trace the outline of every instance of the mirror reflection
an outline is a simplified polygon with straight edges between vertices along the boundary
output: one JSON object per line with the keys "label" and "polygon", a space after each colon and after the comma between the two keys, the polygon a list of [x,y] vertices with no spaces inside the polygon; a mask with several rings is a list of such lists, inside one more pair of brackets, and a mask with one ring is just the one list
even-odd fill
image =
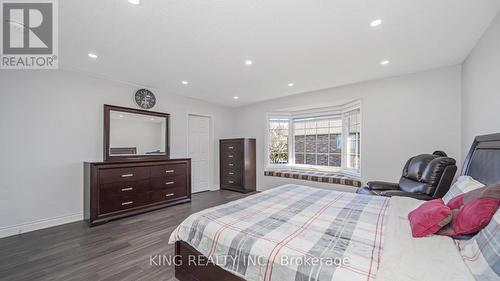
{"label": "mirror reflection", "polygon": [[110,156],[123,156],[146,155],[165,155],[166,129],[166,118],[140,114],[116,111],[110,111],[110,122],[109,131],[110,145],[109,152]]}

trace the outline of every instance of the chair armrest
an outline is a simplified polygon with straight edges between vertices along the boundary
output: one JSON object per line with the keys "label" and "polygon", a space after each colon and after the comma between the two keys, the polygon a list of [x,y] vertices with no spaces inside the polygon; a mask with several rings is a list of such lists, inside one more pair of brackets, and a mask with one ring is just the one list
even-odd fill
{"label": "chair armrest", "polygon": [[370,181],[372,182],[368,182],[367,185],[368,189],[373,190],[399,190],[399,184],[395,183],[386,182],[380,181]]}
{"label": "chair armrest", "polygon": [[452,165],[454,166],[450,166],[446,167],[439,182],[433,195],[434,198],[441,198],[447,193],[450,188],[456,172],[457,170],[457,165]]}
{"label": "chair armrest", "polygon": [[380,192],[380,195],[390,197],[395,196],[408,197],[420,200],[430,200],[434,199],[434,198],[426,194],[418,193],[414,193],[397,190],[388,190],[390,191],[386,191]]}

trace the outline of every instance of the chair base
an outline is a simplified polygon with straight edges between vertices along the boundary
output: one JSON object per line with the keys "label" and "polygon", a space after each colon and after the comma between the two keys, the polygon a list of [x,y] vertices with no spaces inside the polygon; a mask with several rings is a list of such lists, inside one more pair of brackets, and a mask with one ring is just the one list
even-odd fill
{"label": "chair base", "polygon": [[369,189],[365,186],[366,187],[361,187],[356,190],[357,195],[358,194],[371,195],[380,195],[378,194],[377,194],[371,190]]}
{"label": "chair base", "polygon": [[395,196],[408,197],[420,200],[429,200],[436,199],[426,194],[416,193],[405,192],[400,190],[371,190],[366,186],[364,187],[358,188],[356,191],[357,194],[369,195],[378,196],[391,197]]}

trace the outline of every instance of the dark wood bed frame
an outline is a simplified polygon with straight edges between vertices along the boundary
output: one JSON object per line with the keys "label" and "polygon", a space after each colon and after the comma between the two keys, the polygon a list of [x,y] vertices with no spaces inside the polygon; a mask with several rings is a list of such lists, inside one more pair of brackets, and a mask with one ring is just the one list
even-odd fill
{"label": "dark wood bed frame", "polygon": [[[468,175],[476,179],[485,184],[500,184],[500,134],[495,134],[480,136],[476,137],[466,158],[462,170],[461,175]],[[187,243],[183,241],[178,241],[175,245],[175,254],[179,257],[181,262],[175,268],[175,277],[181,281],[244,281],[244,279],[229,272],[214,264],[206,264],[198,265],[189,263],[188,256],[196,257],[196,259],[207,260],[207,258]]]}
{"label": "dark wood bed frame", "polygon": [[208,259],[187,243],[183,241],[178,241],[175,245],[175,253],[177,257],[180,257],[180,263],[179,261],[175,267],[175,277],[181,281],[243,281],[245,280],[229,272],[214,264],[206,264],[198,265],[188,261],[188,256],[196,257],[196,260],[200,259],[205,262]]}

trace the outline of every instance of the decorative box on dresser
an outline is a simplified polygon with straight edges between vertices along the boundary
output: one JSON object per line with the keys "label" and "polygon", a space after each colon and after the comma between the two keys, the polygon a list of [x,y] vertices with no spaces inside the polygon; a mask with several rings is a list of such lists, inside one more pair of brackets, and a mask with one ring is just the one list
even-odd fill
{"label": "decorative box on dresser", "polygon": [[256,190],[256,140],[249,138],[240,138],[236,139],[220,139],[220,185],[221,189],[226,189],[246,193],[251,192]]}
{"label": "decorative box on dresser", "polygon": [[177,204],[191,201],[191,159],[171,159],[169,160],[161,160],[106,162],[85,162],[84,167],[85,202],[84,209],[85,218],[91,226],[101,224],[111,220]]}

